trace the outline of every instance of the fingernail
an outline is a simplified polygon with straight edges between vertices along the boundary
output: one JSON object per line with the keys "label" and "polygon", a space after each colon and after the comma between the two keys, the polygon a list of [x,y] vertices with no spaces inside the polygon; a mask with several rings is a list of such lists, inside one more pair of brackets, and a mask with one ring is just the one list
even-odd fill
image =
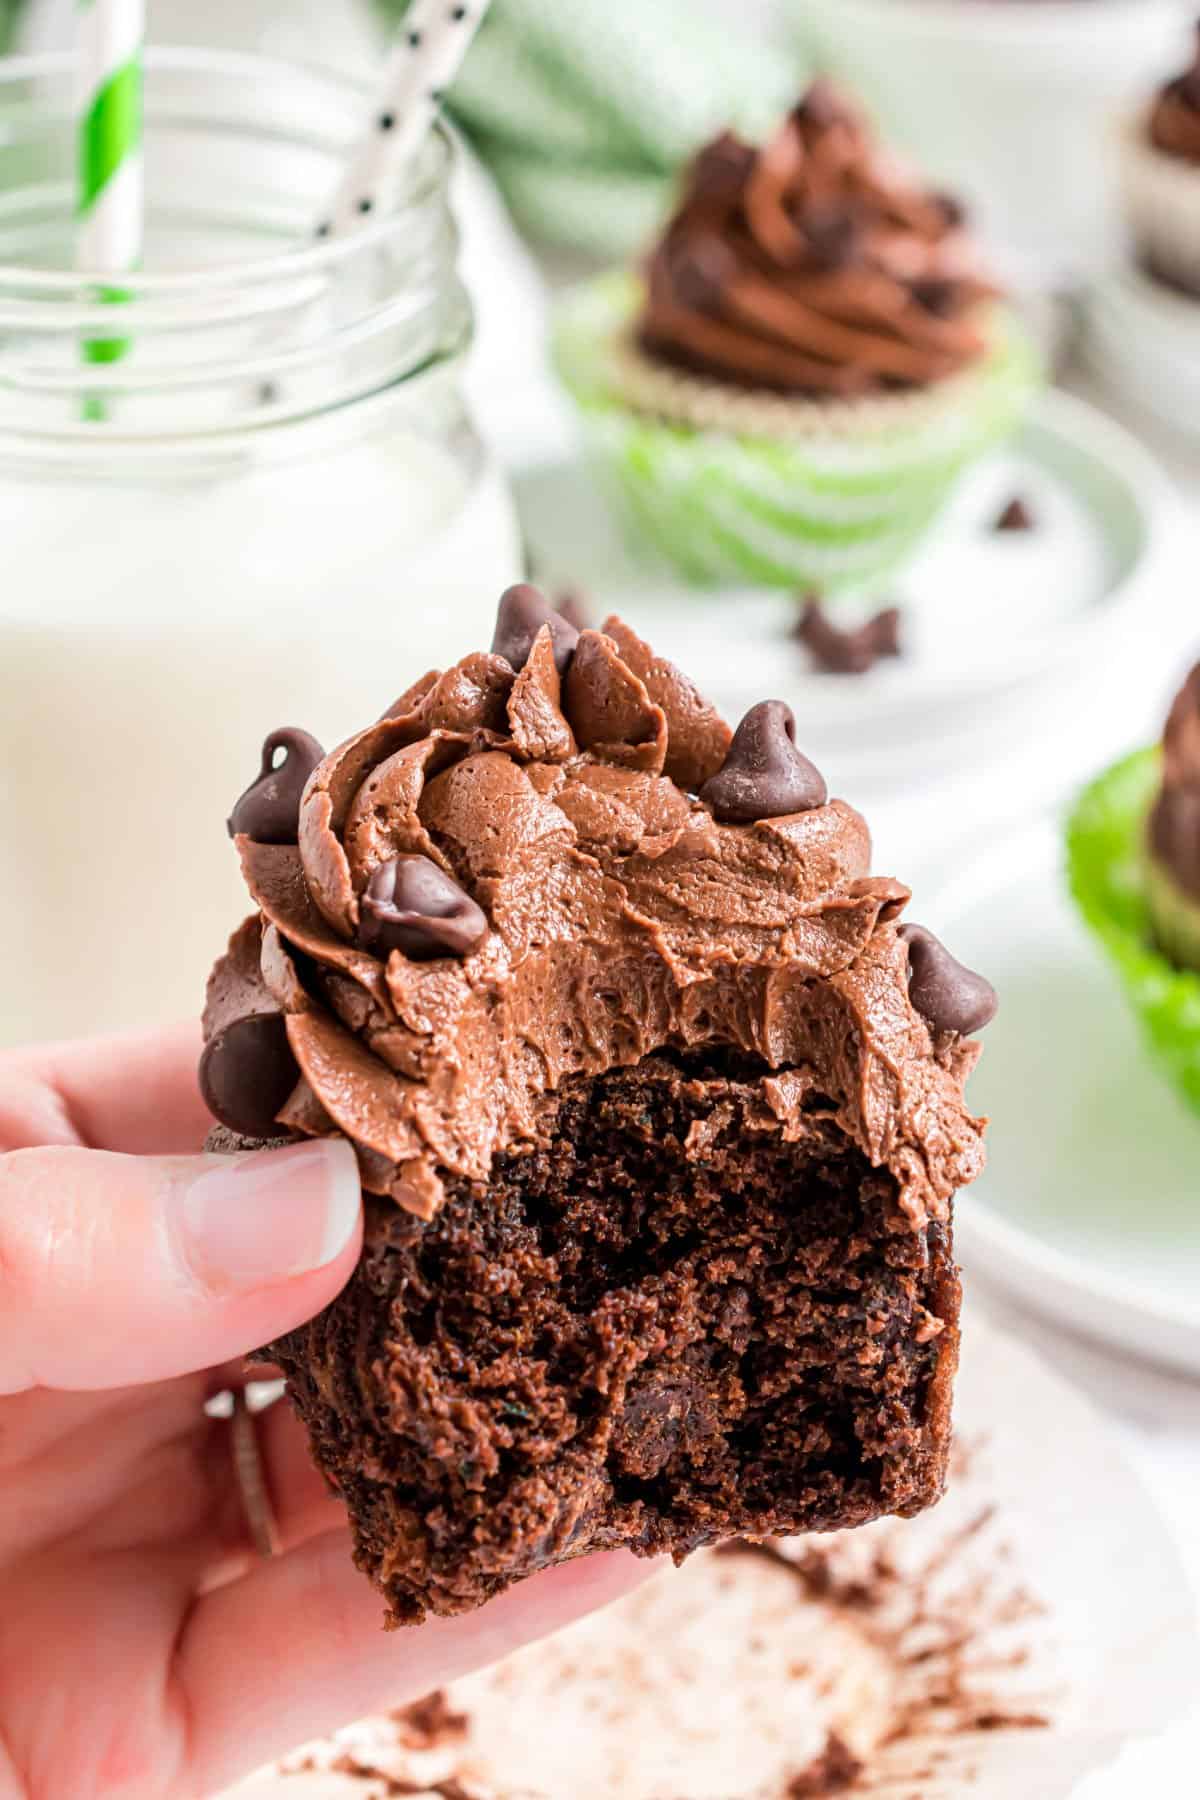
{"label": "fingernail", "polygon": [[246,1292],[278,1283],[325,1266],[340,1254],[356,1229],[361,1203],[359,1174],[353,1148],[343,1139],[317,1139],[281,1149],[210,1159],[201,1172],[177,1186],[172,1197],[172,1224],[178,1252],[190,1278],[212,1293]]}

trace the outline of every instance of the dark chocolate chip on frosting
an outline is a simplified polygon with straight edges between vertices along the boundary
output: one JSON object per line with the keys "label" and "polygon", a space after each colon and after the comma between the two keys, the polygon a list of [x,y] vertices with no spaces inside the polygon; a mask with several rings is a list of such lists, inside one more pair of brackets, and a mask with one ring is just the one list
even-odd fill
{"label": "dark chocolate chip on frosting", "polygon": [[550,627],[554,650],[554,660],[560,676],[564,674],[572,658],[580,635],[575,626],[555,611],[541,591],[527,582],[508,588],[501,598],[492,649],[492,653],[505,659],[515,672],[520,672],[527,662],[539,630],[546,625]]}
{"label": "dark chocolate chip on frosting", "polygon": [[554,605],[558,616],[576,631],[580,632],[591,627],[587,597],[583,590],[574,587],[570,587],[556,593]]}
{"label": "dark chocolate chip on frosting", "polygon": [[359,944],[374,955],[385,956],[397,949],[412,960],[422,961],[445,956],[466,956],[477,948],[489,931],[487,916],[465,890],[430,859],[420,854],[404,854],[376,868],[360,901]]}
{"label": "dark chocolate chip on frosting", "polygon": [[914,1007],[935,1029],[970,1036],[990,1023],[998,1010],[997,996],[990,982],[957,961],[934,934],[919,925],[901,926],[898,934],[907,945],[910,971],[910,998]]}
{"label": "dark chocolate chip on frosting", "polygon": [[722,822],[746,823],[805,812],[825,805],[828,797],[825,781],[813,764],[795,746],[795,716],[785,703],[776,700],[759,703],[748,712],[739,725],[722,768],[703,785],[700,796]]}
{"label": "dark chocolate chip on frosting", "polygon": [[204,1048],[197,1075],[204,1101],[215,1118],[232,1131],[247,1138],[268,1139],[279,1136],[276,1117],[292,1093],[301,1075],[290,1046],[283,1015],[277,1011],[241,1017],[215,1033]]}
{"label": "dark chocolate chip on frosting", "polygon": [[825,127],[837,124],[847,116],[847,110],[836,87],[827,78],[817,77],[795,108],[795,117],[808,124]]}
{"label": "dark chocolate chip on frosting", "polygon": [[[227,823],[230,836],[245,836],[260,844],[289,845],[297,843],[300,804],[305,786],[312,772],[324,758],[325,751],[315,738],[299,728],[287,727],[272,732],[263,744],[260,774],[238,800]],[[282,749],[285,759],[276,766],[275,758]]]}

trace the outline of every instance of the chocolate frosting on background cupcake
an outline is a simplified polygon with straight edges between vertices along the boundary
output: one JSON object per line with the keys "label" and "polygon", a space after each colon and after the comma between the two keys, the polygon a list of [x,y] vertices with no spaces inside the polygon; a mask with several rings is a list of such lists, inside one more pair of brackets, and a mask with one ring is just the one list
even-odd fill
{"label": "chocolate frosting on background cupcake", "polygon": [[386,716],[321,760],[304,787],[291,843],[282,843],[275,813],[265,843],[243,829],[236,842],[257,912],[237,931],[209,984],[204,1075],[210,1104],[227,1125],[250,1134],[343,1132],[358,1150],[364,1187],[424,1219],[437,1213],[448,1176],[483,1182],[500,1152],[544,1140],[542,1113],[566,1078],[632,1066],[655,1051],[725,1043],[762,1060],[763,1119],[794,1132],[817,1097],[874,1165],[892,1171],[913,1229],[946,1216],[952,1193],[982,1166],[981,1128],[963,1107],[963,1083],[979,1052],[965,1037],[990,1015],[990,989],[960,985],[947,953],[896,929],[909,890],[869,872],[869,831],[794,747],[790,714],[775,702],[753,710],[736,737],[683,676],[618,620],[577,634],[528,590],[515,590],[503,607],[497,646],[415,684]]}
{"label": "chocolate frosting on background cupcake", "polygon": [[1200,664],[1190,673],[1173,704],[1163,736],[1163,783],[1151,816],[1150,838],[1153,855],[1165,866],[1177,884],[1200,905]]}
{"label": "chocolate frosting on background cupcake", "polygon": [[1150,140],[1156,149],[1182,160],[1200,163],[1200,27],[1198,27],[1195,59],[1188,69],[1168,83],[1157,96],[1150,115],[1149,130]]}
{"label": "chocolate frosting on background cupcake", "polygon": [[679,207],[647,264],[648,296],[637,327],[637,343],[653,358],[710,378],[791,395],[845,398],[927,386],[966,370],[986,352],[979,306],[993,294],[965,238],[961,210],[953,200],[921,190],[904,171],[883,156],[862,117],[826,83],[819,82],[760,150],[727,133],[703,150],[692,165]]}
{"label": "chocolate frosting on background cupcake", "polygon": [[1145,895],[1156,944],[1179,968],[1200,970],[1200,668],[1199,664],[1190,673],[1171,708],[1163,738],[1162,780],[1148,820],[1145,869]]}

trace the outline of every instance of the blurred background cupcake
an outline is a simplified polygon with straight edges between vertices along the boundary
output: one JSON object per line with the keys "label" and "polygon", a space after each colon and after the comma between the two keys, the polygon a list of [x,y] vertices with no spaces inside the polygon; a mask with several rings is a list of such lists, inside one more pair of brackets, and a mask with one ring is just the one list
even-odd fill
{"label": "blurred background cupcake", "polygon": [[1149,275],[1193,298],[1200,299],[1200,30],[1198,26],[1192,63],[1156,92],[1150,105],[1139,110],[1126,129],[1122,158],[1123,196],[1139,262]]}
{"label": "blurred background cupcake", "polygon": [[1200,1113],[1200,667],[1194,667],[1171,707],[1161,747],[1133,753],[1104,772],[1084,793],[1068,823],[1070,884],[1077,904],[1114,965],[1158,1063],[1192,1109]]}
{"label": "blurred background cupcake", "polygon": [[557,365],[580,408],[595,459],[643,535],[695,583],[810,584],[827,592],[879,578],[899,565],[939,514],[964,466],[1014,428],[1033,384],[1033,358],[964,230],[964,212],[953,198],[926,190],[880,150],[866,121],[846,97],[819,81],[760,148],[727,131],[704,148],[687,171],[678,206],[646,262],[644,275],[607,277],[569,298],[560,312]]}
{"label": "blurred background cupcake", "polygon": [[1147,906],[1155,941],[1176,967],[1200,973],[1200,668],[1199,664],[1191,672],[1171,710],[1164,735],[1162,777],[1149,818],[1145,848],[1145,873]]}
{"label": "blurred background cupcake", "polygon": [[1110,122],[1110,137],[1116,149],[1115,184],[1123,212],[1122,229],[1109,267],[1097,274],[1085,298],[1083,347],[1085,358],[1109,399],[1141,419],[1169,429],[1164,445],[1171,456],[1200,442],[1200,27],[1193,26],[1191,60],[1178,58],[1168,79],[1140,93],[1137,104]]}
{"label": "blurred background cupcake", "polygon": [[1195,0],[806,0],[792,6],[799,40],[836,70],[848,70],[897,143],[916,155],[935,178],[952,184],[976,210],[981,230],[1005,253],[1005,272],[1032,288],[1072,286],[1111,259],[1120,228],[1104,150],[1114,116],[1136,104],[1181,59]]}

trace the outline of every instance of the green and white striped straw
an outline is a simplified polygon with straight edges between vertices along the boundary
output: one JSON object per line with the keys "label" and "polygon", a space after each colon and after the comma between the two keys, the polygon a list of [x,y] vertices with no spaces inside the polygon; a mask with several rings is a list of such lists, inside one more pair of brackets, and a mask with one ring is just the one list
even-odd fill
{"label": "green and white striped straw", "polygon": [[[130,296],[118,279],[137,267],[142,256],[144,221],[144,180],[142,150],[143,50],[145,35],[145,0],[78,0],[77,87],[78,147],[77,161],[78,203],[77,268],[83,273],[118,278],[98,285],[96,293],[104,302],[119,303]],[[96,365],[116,362],[129,351],[129,339],[120,336],[86,341],[85,360]],[[84,404],[89,418],[105,416],[97,395]]]}

